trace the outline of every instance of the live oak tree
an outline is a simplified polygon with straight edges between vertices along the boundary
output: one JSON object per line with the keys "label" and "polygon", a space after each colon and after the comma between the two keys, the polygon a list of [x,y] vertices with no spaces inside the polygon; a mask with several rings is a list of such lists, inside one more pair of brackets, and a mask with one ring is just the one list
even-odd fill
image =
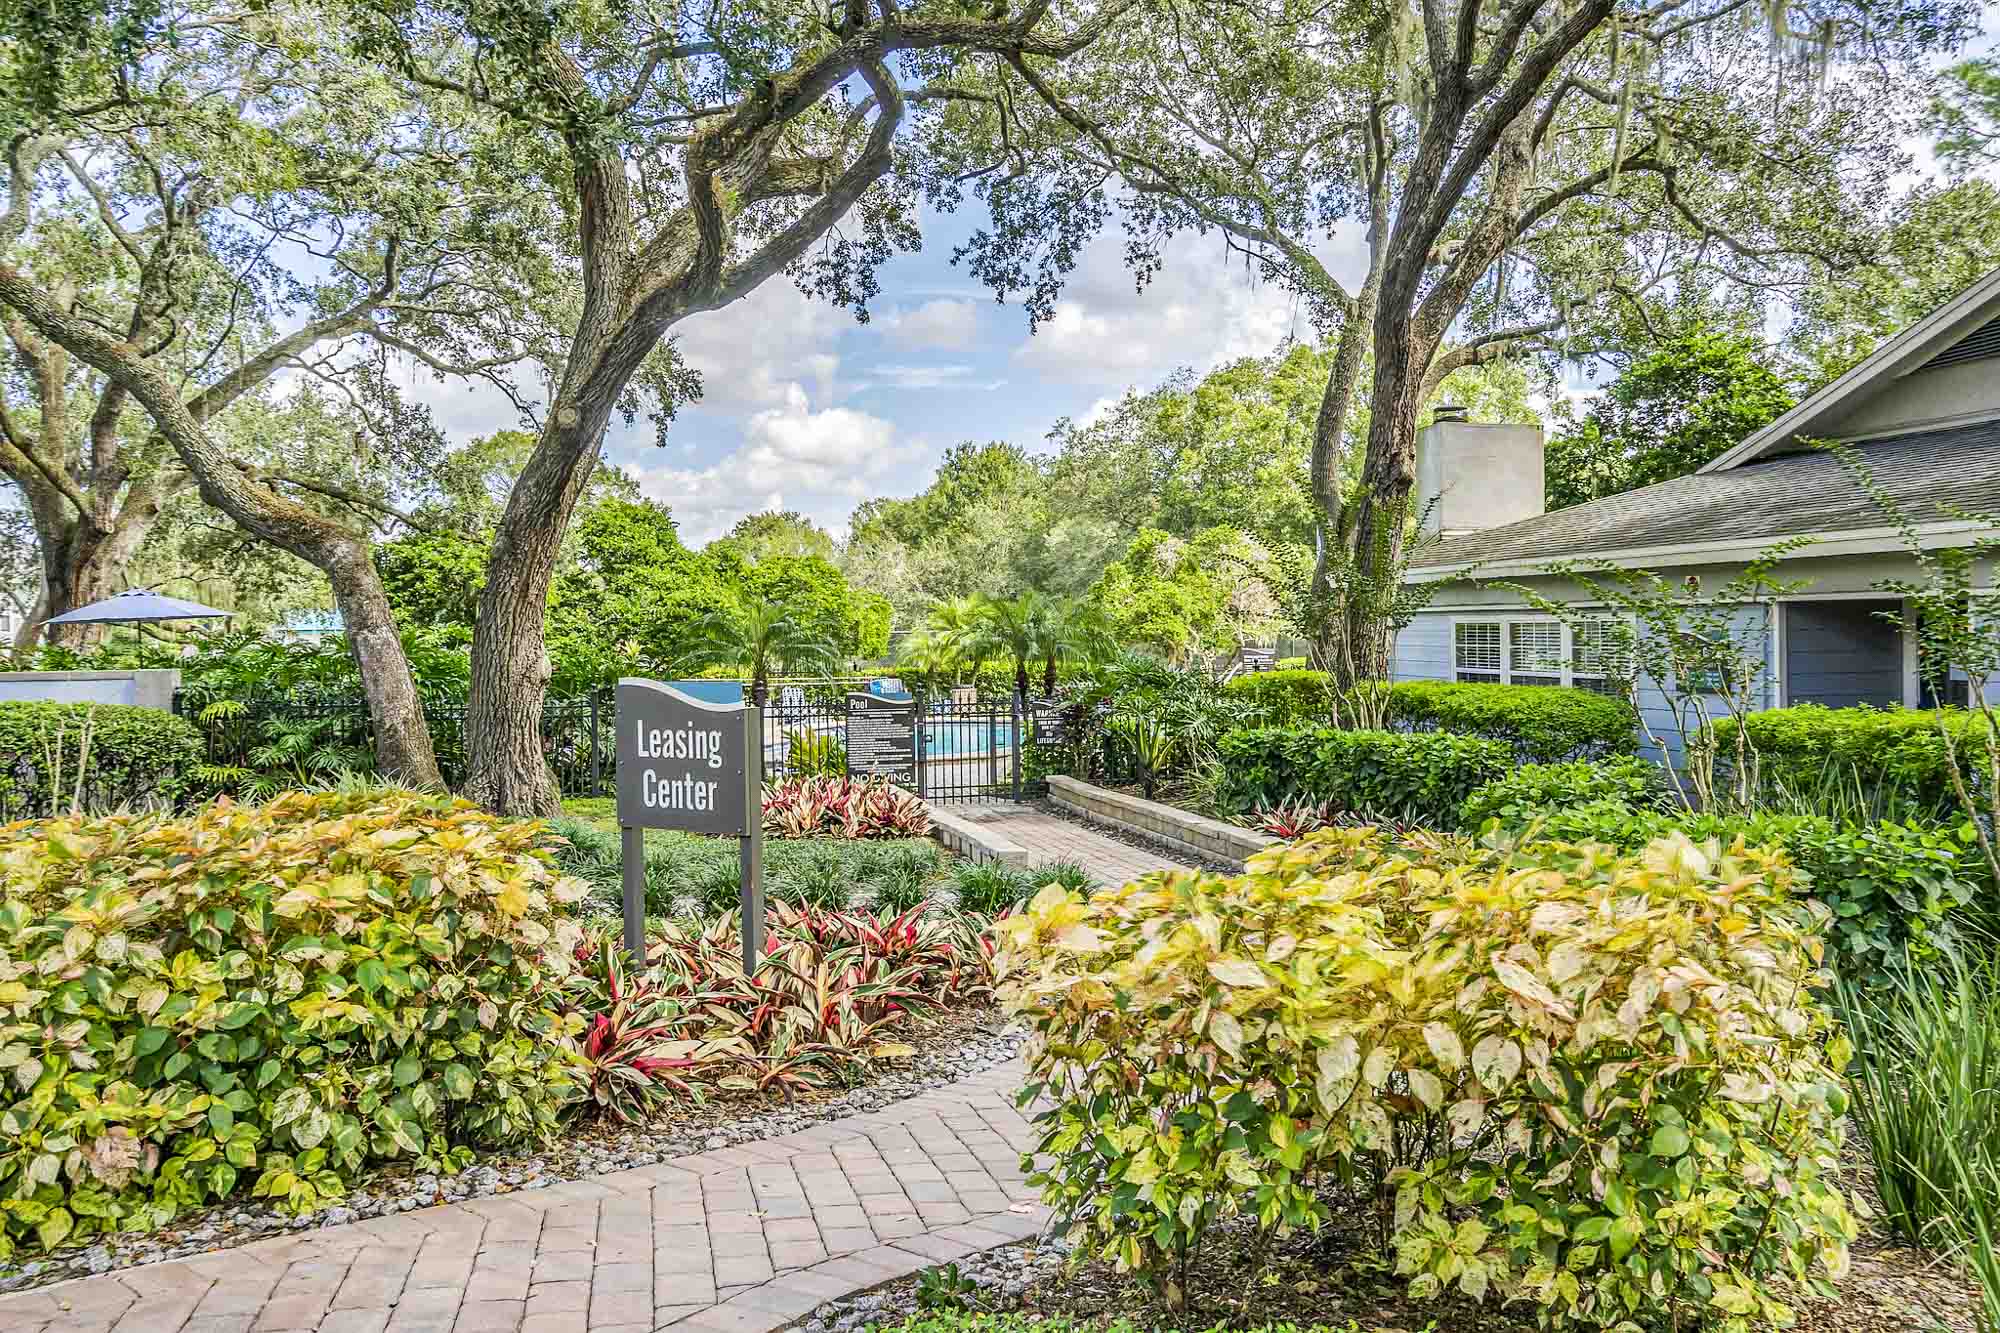
{"label": "live oak tree", "polygon": [[[1452,371],[1524,352],[1587,352],[1595,325],[1657,290],[1732,285],[1781,296],[1866,258],[1889,176],[1904,164],[1896,135],[1911,125],[1929,81],[1921,57],[1966,33],[1973,7],[1951,0],[1892,9],[1844,3],[1753,5],[1744,0],[1441,0],[1349,6],[1266,0],[1220,8],[1165,0],[1039,84],[1048,113],[1028,102],[1000,136],[965,140],[962,170],[979,171],[997,223],[967,247],[976,273],[1027,293],[1030,315],[1046,315],[1089,233],[1117,217],[1141,278],[1161,263],[1165,238],[1187,230],[1218,233],[1256,272],[1292,291],[1335,347],[1315,432],[1311,472],[1318,533],[1308,612],[1315,659],[1345,680],[1380,678],[1386,670],[1412,507],[1415,423],[1427,398]],[[1363,395],[1370,409],[1364,437],[1348,438],[1349,405]],[[1357,486],[1342,488],[1346,452],[1362,449]],[[1332,261],[1358,239],[1353,263]]]}
{"label": "live oak tree", "polygon": [[1134,5],[1132,0],[1038,0],[981,10],[950,0],[846,0],[831,7],[788,0],[763,6],[555,7],[500,0],[471,6],[379,0],[337,11],[359,34],[358,45],[413,88],[502,119],[520,164],[563,210],[577,267],[567,353],[554,365],[548,411],[496,532],[475,633],[467,731],[470,796],[497,810],[534,814],[554,810],[558,796],[541,754],[537,724],[549,669],[541,630],[558,544],[614,414],[652,398],[660,428],[693,384],[662,340],[687,316],[724,307],[787,270],[809,291],[861,309],[875,290],[874,267],[897,247],[916,243],[915,201],[940,184],[923,144],[947,109],[970,119],[1003,114],[1002,98],[1029,95],[1021,70],[1051,67],[1087,47]]}
{"label": "live oak tree", "polygon": [[1809,285],[1797,304],[1797,316],[1784,340],[1795,363],[1794,373],[1808,391],[1832,380],[1871,353],[1881,343],[1936,309],[2000,265],[2000,186],[1977,176],[1953,183],[1923,182],[1896,201],[1887,233],[1867,263],[1849,271],[1822,276]]}
{"label": "live oak tree", "polygon": [[535,222],[497,163],[448,159],[373,68],[342,59],[300,12],[277,6],[167,8],[152,3],[86,23],[75,41],[12,44],[0,121],[6,140],[7,211],[0,221],[0,309],[18,366],[0,428],[0,463],[26,494],[42,540],[50,610],[99,594],[174,496],[190,488],[248,532],[311,563],[327,576],[362,673],[382,772],[417,783],[438,781],[430,739],[364,531],[338,512],[396,513],[378,488],[359,490],[242,457],[213,426],[225,411],[267,392],[281,372],[321,383],[344,397],[376,448],[435,449],[437,435],[394,389],[398,357],[444,373],[482,374],[508,388],[500,369],[545,346],[527,284],[545,267],[529,248],[494,259],[491,239]]}
{"label": "live oak tree", "polygon": [[740,519],[725,537],[717,540],[735,549],[748,563],[755,564],[772,556],[815,557],[831,562],[837,553],[832,535],[797,510],[755,512]]}
{"label": "live oak tree", "polygon": [[1938,156],[1959,170],[1974,170],[2000,161],[2000,57],[1990,55],[1961,62],[1947,70],[1945,84],[1932,108],[1931,127],[1936,133]]}

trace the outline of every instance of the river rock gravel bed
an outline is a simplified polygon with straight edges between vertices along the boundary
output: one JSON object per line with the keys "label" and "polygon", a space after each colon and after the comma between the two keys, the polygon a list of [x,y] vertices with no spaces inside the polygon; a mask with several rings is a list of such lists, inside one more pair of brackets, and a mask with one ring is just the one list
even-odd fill
{"label": "river rock gravel bed", "polygon": [[[1024,1309],[1039,1286],[1060,1280],[1069,1258],[1069,1243],[1059,1240],[1036,1240],[977,1253],[940,1268],[955,1267],[961,1280],[971,1286],[961,1289],[959,1298],[970,1308],[990,1312]],[[920,1311],[919,1277],[914,1276],[823,1304],[793,1326],[801,1333],[859,1333],[872,1326],[892,1328]]]}
{"label": "river rock gravel bed", "polygon": [[919,1053],[908,1061],[882,1067],[858,1087],[799,1097],[789,1104],[719,1097],[646,1125],[628,1126],[605,1120],[586,1121],[535,1153],[488,1155],[454,1177],[388,1167],[365,1180],[335,1205],[300,1217],[282,1214],[249,1200],[236,1200],[181,1215],[167,1228],[149,1233],[94,1238],[92,1243],[0,1265],[0,1292],[18,1291],[73,1278],[235,1247],[274,1235],[342,1224],[443,1203],[548,1186],[772,1137],[881,1108],[955,1082],[1013,1058],[1025,1037],[994,1008],[982,1007],[952,1011],[911,1027],[906,1039]]}

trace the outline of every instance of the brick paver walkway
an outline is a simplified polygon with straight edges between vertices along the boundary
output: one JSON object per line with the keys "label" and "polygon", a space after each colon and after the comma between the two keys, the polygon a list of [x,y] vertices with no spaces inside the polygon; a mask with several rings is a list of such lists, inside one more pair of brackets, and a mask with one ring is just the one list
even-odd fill
{"label": "brick paver walkway", "polygon": [[885,1109],[776,1138],[537,1190],[528,1190],[338,1226],[0,1297],[0,1333],[600,1333],[648,1333],[670,1327],[693,1333],[762,1333],[789,1324],[824,1301],[1038,1232],[1048,1215],[1024,1184],[1018,1160],[1033,1134],[1011,1099],[1021,1071],[1010,1064]]}
{"label": "brick paver walkway", "polygon": [[1161,851],[1136,847],[1088,827],[1025,804],[997,803],[951,806],[951,812],[961,819],[992,827],[1029,851],[1032,866],[1051,861],[1072,861],[1080,864],[1101,884],[1117,886],[1153,870],[1192,868]]}

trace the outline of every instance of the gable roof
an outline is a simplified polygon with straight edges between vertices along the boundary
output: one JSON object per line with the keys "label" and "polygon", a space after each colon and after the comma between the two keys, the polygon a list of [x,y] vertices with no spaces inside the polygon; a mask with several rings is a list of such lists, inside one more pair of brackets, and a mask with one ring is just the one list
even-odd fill
{"label": "gable roof", "polygon": [[2000,268],[1996,268],[1946,303],[1884,342],[1873,353],[1791,409],[1698,470],[1703,474],[1728,471],[1798,446],[1797,439],[1827,435],[1817,425],[1854,406],[1887,379],[1913,372],[1937,362],[1942,365],[1961,342],[1983,346],[1995,332],[1994,324],[2000,317]]}
{"label": "gable roof", "polygon": [[[1814,547],[1808,554],[1832,554],[1841,549],[1895,549],[1901,546],[1876,500],[1863,490],[1838,457],[1822,449],[1739,463],[1725,471],[1703,471],[1517,522],[1450,538],[1412,555],[1410,576],[1435,578],[1477,566],[1483,573],[1530,572],[1558,560],[1593,558],[1684,564],[1740,558],[1786,537],[1812,536],[1835,545]],[[1920,527],[1953,522],[1939,510],[2000,511],[2000,419],[1965,426],[1900,435],[1858,444],[1852,448],[1879,486]]]}

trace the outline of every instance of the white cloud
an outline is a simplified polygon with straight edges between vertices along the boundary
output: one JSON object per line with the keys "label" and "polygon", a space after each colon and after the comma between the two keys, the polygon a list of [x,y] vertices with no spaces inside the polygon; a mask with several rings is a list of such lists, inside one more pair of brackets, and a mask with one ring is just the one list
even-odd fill
{"label": "white cloud", "polygon": [[[1191,365],[1201,372],[1238,357],[1269,354],[1286,339],[1315,336],[1296,298],[1286,290],[1244,271],[1240,257],[1233,262],[1216,237],[1182,236],[1167,245],[1162,270],[1140,291],[1125,264],[1119,236],[1108,232],[1093,242],[1048,320],[1014,352],[1014,365],[1031,378],[1116,390],[1151,387],[1178,366]],[[1345,236],[1322,258],[1343,276],[1359,260],[1358,242]]]}
{"label": "white cloud", "polygon": [[878,386],[905,391],[946,388],[987,391],[1001,387],[1006,381],[1002,379],[974,380],[975,367],[967,363],[934,365],[900,364],[880,364],[870,367],[867,380],[855,386],[855,391]]}
{"label": "white cloud", "polygon": [[855,503],[880,490],[886,477],[918,456],[918,448],[898,442],[893,423],[868,413],[841,407],[814,410],[803,387],[788,385],[782,405],[754,412],[745,423],[743,444],[715,465],[704,468],[640,467],[635,470],[642,493],[672,507],[684,540],[696,545],[722,535],[739,517],[766,509],[793,508],[829,528],[843,527]]}
{"label": "white cloud", "polygon": [[702,408],[726,414],[751,412],[785,404],[791,390],[804,383],[818,402],[834,397],[839,358],[829,349],[852,317],[828,304],[807,299],[791,282],[775,278],[760,285],[747,297],[724,308],[691,317],[675,329],[682,357],[703,376]]}
{"label": "white cloud", "polygon": [[961,299],[933,299],[912,308],[901,309],[876,321],[887,341],[899,347],[920,350],[960,350],[970,347],[976,339],[978,320],[973,301]]}

